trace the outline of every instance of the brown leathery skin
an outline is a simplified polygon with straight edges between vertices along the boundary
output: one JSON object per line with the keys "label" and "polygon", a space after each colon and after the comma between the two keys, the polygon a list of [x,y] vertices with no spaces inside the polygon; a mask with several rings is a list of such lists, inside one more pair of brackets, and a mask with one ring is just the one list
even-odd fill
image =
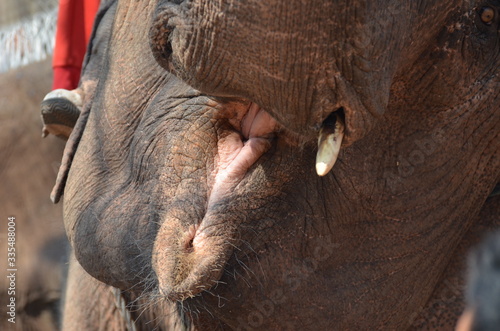
{"label": "brown leathery skin", "polygon": [[122,330],[130,330],[131,326],[124,315],[129,313],[131,321],[138,331],[152,329],[152,325],[160,325],[167,330],[193,330],[180,319],[177,313],[175,303],[167,302],[159,302],[154,306],[150,306],[149,301],[143,299],[137,300],[126,293],[121,294],[127,311],[123,310],[116,298],[116,290],[110,286],[98,281],[83,270],[72,255],[69,260],[68,280],[66,296],[72,300],[66,300],[62,313],[61,329],[69,331]]}
{"label": "brown leathery skin", "polygon": [[[177,299],[164,279],[201,278],[205,291],[181,303],[197,329],[400,330],[410,328],[415,311],[419,313],[432,296],[452,256],[472,226],[487,197],[500,178],[499,132],[498,25],[485,27],[477,16],[477,3],[470,1],[425,1],[388,3],[360,1],[350,7],[344,2],[315,2],[306,7],[303,2],[260,2],[262,7],[254,8],[256,2],[176,1],[173,20],[163,23],[161,15],[155,17],[157,2],[119,2],[110,41],[89,116],[70,168],[65,191],[65,225],[76,256],[83,268],[97,279],[138,295],[150,293]],[[211,96],[248,99],[269,111],[284,129],[276,133],[269,150],[250,167],[245,177],[211,204],[220,143],[232,130],[220,110],[236,105]],[[326,177],[319,178],[313,170],[318,126],[328,114],[344,106],[349,140],[341,150],[337,163]],[[200,252],[220,259],[211,268],[194,262],[189,241],[192,227],[206,223],[210,237]],[[168,49],[157,32],[174,26],[170,39],[173,54],[172,63],[156,52]],[[325,30],[339,33],[337,42],[329,45]],[[300,137],[301,145],[290,144],[286,130]],[[277,49],[256,45],[254,40],[267,41]],[[194,88],[164,70],[171,69]],[[321,38],[306,41],[312,30]],[[251,33],[239,26],[252,22]],[[336,3],[341,14],[332,11]],[[235,42],[244,37],[249,43]]]}
{"label": "brown leathery skin", "polygon": [[293,0],[284,2],[270,1],[263,4],[258,0],[253,0],[240,4],[236,1],[221,1],[188,0],[179,2],[159,1],[150,33],[152,53],[163,67],[173,72],[192,86],[211,95],[243,97],[256,102],[292,131],[311,139],[316,135],[319,124],[333,111],[343,106],[346,113],[347,133],[344,144],[348,146],[368,133],[387,110],[393,76],[406,72],[426,49],[442,27],[453,25],[449,18],[457,11],[468,16],[474,5],[460,7],[460,1],[385,1],[311,1]]}

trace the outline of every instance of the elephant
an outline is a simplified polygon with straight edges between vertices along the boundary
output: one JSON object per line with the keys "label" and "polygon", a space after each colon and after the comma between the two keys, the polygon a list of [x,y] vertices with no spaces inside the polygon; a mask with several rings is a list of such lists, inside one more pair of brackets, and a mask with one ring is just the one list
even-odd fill
{"label": "elephant", "polygon": [[[39,124],[38,104],[51,80],[50,61],[42,61],[0,74],[0,181],[2,185],[0,192],[0,208],[2,215],[0,230],[0,258],[2,265],[0,272],[0,330],[21,331],[37,330],[42,331],[49,331],[57,329],[60,316],[59,310],[62,294],[61,290],[65,272],[66,250],[69,245],[64,231],[62,206],[53,206],[47,195],[47,190],[55,180],[64,144],[54,137],[50,137],[43,143],[39,138]],[[8,263],[15,263],[15,268],[9,267]],[[16,218],[13,222],[9,221],[9,217]],[[15,298],[14,305],[10,298]],[[18,269],[15,272],[7,269]]]}
{"label": "elephant", "polygon": [[[427,0],[417,1],[278,1],[124,0],[113,3],[97,22],[94,35],[103,45],[90,44],[82,78],[82,111],[70,135],[52,197],[57,202],[64,193],[64,223],[81,274],[86,273],[120,293],[139,322],[151,311],[157,312],[151,320],[156,329],[169,329],[167,320],[175,313],[181,329],[208,330],[388,330],[453,328],[464,307],[461,291],[464,253],[476,239],[475,232],[500,226],[496,213],[482,225],[480,209],[497,212],[498,197],[487,198],[500,179],[499,42],[500,7],[496,2]],[[452,300],[442,300],[442,291],[450,288],[450,279],[457,280]],[[88,296],[89,290],[80,293],[70,278],[72,296]]]}

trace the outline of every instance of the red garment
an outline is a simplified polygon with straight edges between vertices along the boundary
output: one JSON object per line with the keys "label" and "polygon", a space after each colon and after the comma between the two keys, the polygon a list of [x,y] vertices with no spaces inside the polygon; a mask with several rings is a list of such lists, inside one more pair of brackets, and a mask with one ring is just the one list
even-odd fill
{"label": "red garment", "polygon": [[60,0],[57,24],[56,39],[52,65],[54,76],[52,89],[62,88],[70,90],[75,89],[78,85],[83,60],[90,37],[95,16],[99,6],[99,0]]}

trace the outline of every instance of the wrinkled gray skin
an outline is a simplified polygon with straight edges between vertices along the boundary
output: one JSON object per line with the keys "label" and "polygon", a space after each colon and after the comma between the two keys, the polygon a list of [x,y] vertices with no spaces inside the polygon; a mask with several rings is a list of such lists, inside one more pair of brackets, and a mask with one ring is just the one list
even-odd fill
{"label": "wrinkled gray skin", "polygon": [[[152,300],[151,307],[163,300],[183,300],[178,308],[189,314],[193,327],[201,330],[228,329],[319,330],[408,329],[431,297],[450,260],[500,176],[499,49],[498,2],[454,1],[220,1],[119,1],[109,43],[96,75],[98,84],[70,138],[65,159],[77,145],[66,182],[64,204],[66,230],[79,263],[90,275],[108,284]],[[250,101],[257,103],[277,121],[276,127],[261,140],[264,153],[257,153],[258,159],[230,174],[230,150],[241,142],[240,127]],[[323,178],[314,173],[316,140],[321,123],[331,112],[340,110],[346,115],[346,137],[335,167]],[[449,330],[462,308],[442,306],[447,315],[438,321]],[[494,14],[490,23],[485,17],[483,6],[490,6]]]}

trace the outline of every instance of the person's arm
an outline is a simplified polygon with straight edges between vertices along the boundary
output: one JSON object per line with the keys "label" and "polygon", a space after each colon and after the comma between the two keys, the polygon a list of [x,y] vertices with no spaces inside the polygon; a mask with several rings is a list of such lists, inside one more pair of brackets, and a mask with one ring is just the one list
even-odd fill
{"label": "person's arm", "polygon": [[53,58],[53,72],[54,76],[52,89],[57,89],[61,88],[70,90],[75,89],[78,85],[82,64],[86,49],[92,30],[93,23],[99,4],[99,0],[60,0],[56,34],[56,40]]}

